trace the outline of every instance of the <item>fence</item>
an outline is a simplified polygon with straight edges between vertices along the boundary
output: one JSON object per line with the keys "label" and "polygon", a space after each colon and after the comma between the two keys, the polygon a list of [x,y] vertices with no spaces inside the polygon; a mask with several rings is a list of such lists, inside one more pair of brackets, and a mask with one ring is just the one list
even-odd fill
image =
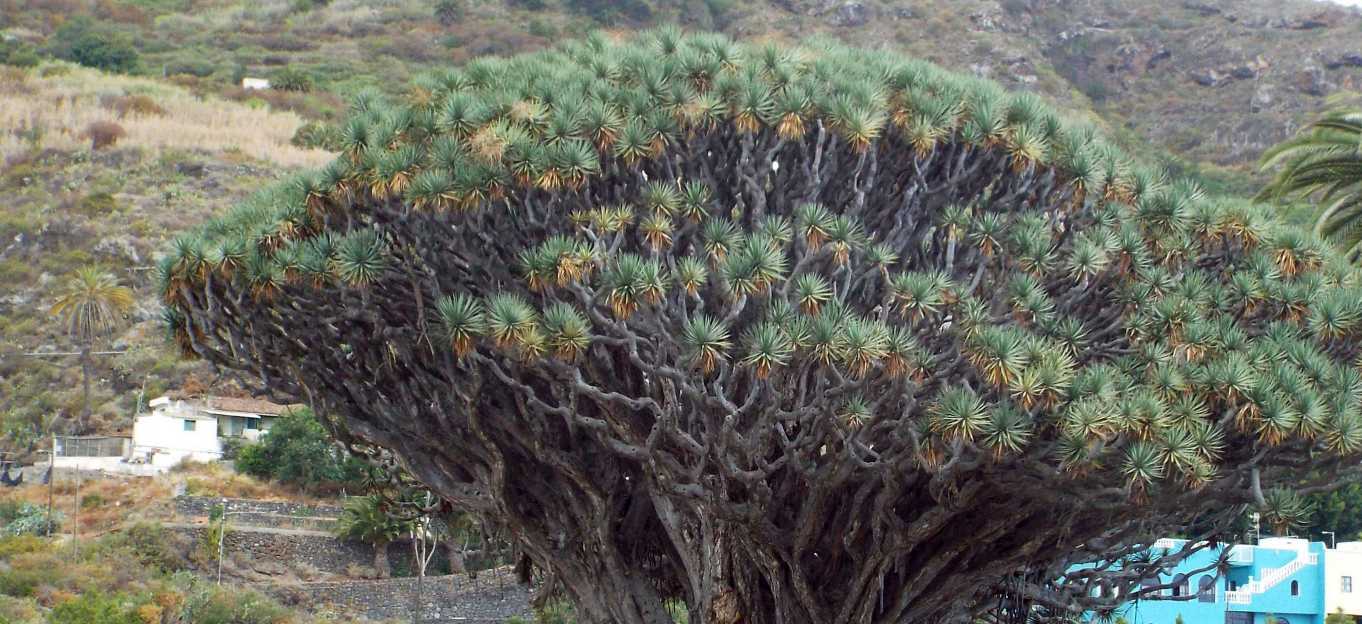
{"label": "fence", "polygon": [[131,438],[111,436],[56,436],[54,441],[55,453],[57,457],[126,457],[130,450]]}

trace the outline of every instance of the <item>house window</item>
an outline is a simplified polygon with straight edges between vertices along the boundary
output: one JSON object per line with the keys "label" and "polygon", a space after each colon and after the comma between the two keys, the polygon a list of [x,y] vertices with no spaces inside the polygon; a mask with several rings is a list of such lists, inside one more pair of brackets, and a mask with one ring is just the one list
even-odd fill
{"label": "house window", "polygon": [[1341,589],[1342,593],[1352,593],[1352,576],[1341,576]]}
{"label": "house window", "polygon": [[1238,591],[1238,583],[1233,580],[1228,580],[1228,591]]}
{"label": "house window", "polygon": [[183,431],[191,432],[196,430],[196,421],[187,419],[183,421]]}
{"label": "house window", "polygon": [[1177,574],[1173,579],[1172,596],[1177,597],[1184,596],[1189,594],[1189,583],[1187,577],[1181,574]]}
{"label": "house window", "polygon": [[1299,581],[1293,580],[1290,587],[1290,592],[1292,596],[1299,596]]}
{"label": "house window", "polygon": [[1150,578],[1146,578],[1141,581],[1141,590],[1144,598],[1158,599],[1159,593],[1154,588],[1159,585],[1158,579]]}
{"label": "house window", "polygon": [[245,426],[245,430],[259,430],[259,421],[254,419],[246,419]]}
{"label": "house window", "polygon": [[1198,591],[1197,598],[1198,602],[1214,603],[1216,599],[1215,584],[1214,578],[1210,575],[1202,575],[1198,581]]}

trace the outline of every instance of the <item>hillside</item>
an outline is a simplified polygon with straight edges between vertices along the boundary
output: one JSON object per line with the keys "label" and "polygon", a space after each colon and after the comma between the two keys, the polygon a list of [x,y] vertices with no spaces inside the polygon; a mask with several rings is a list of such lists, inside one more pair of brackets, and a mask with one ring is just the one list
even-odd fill
{"label": "hillside", "polygon": [[[317,165],[328,158],[324,152],[295,148],[287,143],[301,120],[296,116],[190,94],[186,89],[147,79],[112,76],[87,69],[57,64],[24,74],[9,72],[0,93],[0,127],[16,129],[0,139],[0,155],[5,162],[0,181],[6,200],[0,212],[0,412],[8,440],[22,448],[53,419],[79,411],[79,371],[72,357],[27,355],[68,351],[71,346],[47,312],[51,299],[48,289],[76,267],[93,262],[105,266],[138,292],[138,303],[123,332],[99,348],[124,353],[97,358],[97,427],[108,430],[127,426],[139,391],[152,397],[194,375],[207,382],[206,370],[178,361],[160,338],[158,303],[148,295],[154,261],[173,234],[239,199],[291,167]],[[83,132],[96,120],[117,123],[127,135],[113,145],[93,152]]]}
{"label": "hillside", "polygon": [[[1362,89],[1362,12],[1312,0],[766,0],[495,0],[0,0],[0,59],[78,57],[83,35],[122,44],[135,59],[115,58],[134,77],[117,77],[46,60],[29,70],[0,66],[0,190],[9,200],[0,206],[0,429],[11,446],[26,446],[37,432],[79,410],[78,370],[70,358],[22,356],[70,348],[46,312],[54,280],[89,261],[107,265],[139,293],[140,303],[128,330],[104,346],[127,353],[99,358],[97,392],[101,429],[126,427],[144,383],[147,396],[184,383],[216,384],[205,370],[177,361],[161,342],[148,268],[173,233],[208,216],[292,169],[325,161],[325,152],[289,145],[300,125],[315,121],[299,142],[324,147],[350,96],[366,88],[398,91],[416,73],[483,55],[530,51],[601,26],[619,32],[670,22],[749,38],[794,41],[823,36],[904,52],[1045,95],[1073,114],[1096,122],[1138,154],[1200,178],[1213,190],[1248,193],[1256,186],[1256,156],[1328,106],[1357,100]],[[113,147],[92,152],[82,131],[98,119],[120,123],[128,135]],[[270,78],[276,88],[252,92],[239,87],[242,77]]]}

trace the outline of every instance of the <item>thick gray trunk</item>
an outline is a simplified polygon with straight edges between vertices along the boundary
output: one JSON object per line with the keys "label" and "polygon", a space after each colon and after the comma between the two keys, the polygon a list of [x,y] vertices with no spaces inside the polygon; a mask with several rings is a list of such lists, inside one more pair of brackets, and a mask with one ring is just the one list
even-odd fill
{"label": "thick gray trunk", "polygon": [[381,578],[389,578],[391,575],[391,568],[389,562],[387,548],[388,544],[385,542],[374,544],[374,567],[377,575]]}

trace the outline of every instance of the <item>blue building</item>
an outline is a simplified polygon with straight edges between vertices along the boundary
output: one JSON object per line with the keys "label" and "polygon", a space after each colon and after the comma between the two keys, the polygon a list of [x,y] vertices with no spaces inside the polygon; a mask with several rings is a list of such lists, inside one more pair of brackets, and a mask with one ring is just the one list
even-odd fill
{"label": "blue building", "polygon": [[[1265,538],[1256,545],[1239,545],[1210,548],[1195,553],[1157,581],[1148,580],[1148,586],[1171,584],[1173,588],[1162,590],[1159,596],[1141,598],[1124,605],[1118,614],[1131,624],[1174,624],[1179,616],[1185,624],[1323,624],[1327,614],[1340,610],[1355,617],[1362,614],[1362,587],[1354,600],[1353,579],[1362,577],[1362,543],[1344,543],[1333,549],[1326,549],[1324,544],[1295,538]],[[1176,552],[1187,544],[1182,540],[1161,540],[1154,546],[1158,551]],[[1216,563],[1225,548],[1230,548],[1225,573],[1217,575],[1215,569],[1197,572]]]}

